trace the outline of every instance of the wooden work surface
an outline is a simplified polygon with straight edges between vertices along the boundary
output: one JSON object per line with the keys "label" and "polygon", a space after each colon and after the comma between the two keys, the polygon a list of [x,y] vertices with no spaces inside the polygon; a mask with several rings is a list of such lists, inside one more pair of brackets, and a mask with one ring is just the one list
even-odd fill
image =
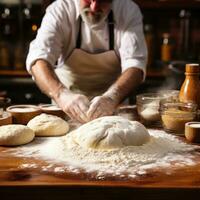
{"label": "wooden work surface", "polygon": [[[94,174],[79,172],[81,173],[61,172],[55,172],[54,169],[62,165],[55,163],[53,167],[46,171],[41,169],[49,165],[50,161],[47,161],[40,159],[17,157],[4,150],[12,149],[8,147],[0,147],[0,186],[36,186],[40,185],[63,186],[110,186],[120,187],[123,186],[133,188],[196,188],[200,188],[200,155],[196,155],[196,165],[178,168],[179,167],[173,167],[162,169],[155,169],[147,172],[147,173],[133,179],[126,178],[108,177],[110,176],[105,177],[101,180],[97,180]],[[20,167],[27,164],[31,165],[26,169]],[[32,164],[35,167],[31,167]]]}
{"label": "wooden work surface", "polygon": [[[42,171],[42,167],[48,164],[43,160],[35,160],[31,158],[16,157],[7,152],[10,147],[0,147],[0,199],[45,199],[65,199],[66,195],[70,199],[126,199],[132,196],[136,197],[139,199],[175,199],[179,198],[184,199],[194,199],[194,196],[200,195],[200,156],[196,156],[196,165],[188,167],[164,169],[165,170],[156,169],[148,172],[148,173],[131,180],[127,179],[121,179],[110,177],[106,177],[102,180],[96,180],[92,174],[87,174],[83,173],[73,174],[69,172],[61,173],[56,173],[54,170]],[[25,169],[19,167],[26,163],[37,165],[37,167]]]}

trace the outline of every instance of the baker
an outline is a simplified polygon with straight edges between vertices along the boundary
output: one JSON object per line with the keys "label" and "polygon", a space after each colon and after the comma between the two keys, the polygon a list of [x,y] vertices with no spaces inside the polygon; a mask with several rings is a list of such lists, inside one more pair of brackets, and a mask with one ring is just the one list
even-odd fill
{"label": "baker", "polygon": [[143,32],[142,15],[137,5],[130,0],[57,0],[48,7],[37,34],[36,39],[31,42],[26,62],[28,71],[33,77],[40,89],[47,95],[55,101],[60,108],[73,119],[75,119],[83,123],[99,117],[113,114],[115,107],[131,93],[145,78],[145,68],[147,60],[147,51]]}

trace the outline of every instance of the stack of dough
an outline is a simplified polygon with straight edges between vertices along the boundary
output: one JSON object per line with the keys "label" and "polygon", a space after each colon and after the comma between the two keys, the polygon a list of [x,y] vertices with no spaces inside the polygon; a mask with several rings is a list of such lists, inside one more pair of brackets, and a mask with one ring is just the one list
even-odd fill
{"label": "stack of dough", "polygon": [[74,142],[85,148],[106,149],[111,149],[120,148],[128,146],[137,146],[142,145],[148,141],[150,137],[150,136],[146,128],[140,123],[136,121],[131,121],[119,116],[109,116],[105,117],[102,117],[94,120],[88,123],[83,125],[71,133]]}
{"label": "stack of dough", "polygon": [[61,118],[53,115],[41,114],[40,114],[28,122],[27,126],[18,124],[0,126],[0,145],[7,146],[14,146],[26,144],[30,142],[34,139],[35,136],[58,136],[66,134],[69,130],[69,126],[67,122]]}

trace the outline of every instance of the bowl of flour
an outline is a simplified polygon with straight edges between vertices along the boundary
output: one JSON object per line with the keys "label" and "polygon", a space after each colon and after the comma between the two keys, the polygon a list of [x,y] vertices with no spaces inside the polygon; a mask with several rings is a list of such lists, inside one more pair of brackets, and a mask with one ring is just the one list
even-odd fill
{"label": "bowl of flour", "polygon": [[152,127],[160,127],[161,125],[161,118],[159,110],[160,106],[160,102],[163,100],[172,100],[178,98],[179,91],[175,90],[163,90],[163,91],[151,93],[145,93],[137,95],[136,98],[137,111],[140,118],[141,122],[147,126]]}

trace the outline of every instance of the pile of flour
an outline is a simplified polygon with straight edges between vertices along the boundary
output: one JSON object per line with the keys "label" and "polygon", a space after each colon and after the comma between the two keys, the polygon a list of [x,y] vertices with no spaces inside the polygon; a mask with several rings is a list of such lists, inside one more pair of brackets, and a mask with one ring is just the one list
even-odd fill
{"label": "pile of flour", "polygon": [[[128,146],[128,147],[111,150],[97,150],[84,148],[75,143],[72,139],[71,133],[63,137],[49,138],[38,138],[33,142],[23,147],[15,148],[12,153],[17,156],[28,157],[33,157],[49,161],[49,166],[44,167],[43,170],[48,170],[55,164],[59,164],[60,167],[53,168],[55,172],[63,172],[67,171],[78,172],[80,170],[87,172],[95,172],[99,178],[108,175],[123,177],[125,175],[131,178],[133,178],[139,175],[147,173],[148,170],[155,169],[169,168],[171,165],[180,167],[193,165],[195,164],[194,157],[194,151],[199,147],[187,144],[181,141],[174,136],[167,134],[163,131],[155,130],[149,130],[151,137],[150,141],[141,146]],[[21,168],[34,167],[25,163]]]}

